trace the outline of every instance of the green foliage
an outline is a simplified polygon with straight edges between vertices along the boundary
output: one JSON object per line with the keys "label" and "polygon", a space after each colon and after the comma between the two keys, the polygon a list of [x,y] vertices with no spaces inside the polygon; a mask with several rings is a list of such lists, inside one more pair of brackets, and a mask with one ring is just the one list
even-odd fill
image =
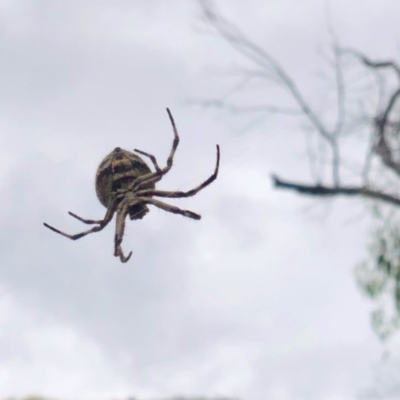
{"label": "green foliage", "polygon": [[371,322],[374,330],[381,340],[385,340],[400,328],[400,222],[396,216],[391,213],[390,218],[381,219],[383,214],[377,214],[381,221],[381,226],[373,231],[369,248],[369,258],[356,266],[355,273],[358,285],[366,295],[380,304],[372,313],[371,318]]}

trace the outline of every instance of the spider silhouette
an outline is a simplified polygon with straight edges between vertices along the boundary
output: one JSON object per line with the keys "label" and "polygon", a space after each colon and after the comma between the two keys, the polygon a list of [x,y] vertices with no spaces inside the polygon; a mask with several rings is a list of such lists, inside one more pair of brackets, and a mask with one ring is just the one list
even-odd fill
{"label": "spider silhouette", "polygon": [[111,221],[116,213],[116,227],[114,239],[114,256],[119,257],[123,264],[130,259],[132,252],[125,256],[121,247],[125,229],[125,221],[128,214],[131,220],[142,219],[149,211],[147,205],[152,205],[169,212],[197,220],[201,219],[201,215],[188,210],[183,210],[173,205],[168,204],[152,197],[181,198],[192,197],[215,180],[218,175],[220,156],[219,146],[217,145],[217,154],[215,170],[209,178],[199,185],[188,191],[172,191],[156,190],[155,185],[172,169],[174,155],[179,143],[179,135],[172,114],[167,107],[167,111],[173,130],[174,138],[171,150],[165,168],[160,168],[154,155],[134,148],[135,152],[149,158],[154,166],[154,173],[140,156],[117,147],[100,163],[96,175],[96,193],[99,200],[107,209],[105,216],[102,220],[95,220],[85,219],[71,212],[67,213],[85,224],[96,225],[85,231],[72,235],[63,232],[45,223],[44,226],[61,235],[73,240],[79,239],[89,234],[103,230]]}

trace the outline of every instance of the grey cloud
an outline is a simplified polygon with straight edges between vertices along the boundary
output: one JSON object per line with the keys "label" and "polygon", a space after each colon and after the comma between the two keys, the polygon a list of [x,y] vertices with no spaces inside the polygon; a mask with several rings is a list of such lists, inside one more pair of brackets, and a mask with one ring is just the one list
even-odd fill
{"label": "grey cloud", "polygon": [[[235,137],[224,125],[227,119],[213,119],[201,109],[177,106],[188,95],[221,93],[226,89],[225,84],[200,73],[206,65],[242,62],[224,44],[193,32],[191,23],[199,11],[195,4],[181,1],[169,8],[159,2],[77,2],[23,1],[11,3],[2,14],[0,78],[1,185],[0,232],[0,281],[6,292],[23,304],[21,314],[5,320],[0,339],[0,371],[14,371],[13,380],[25,391],[55,387],[38,378],[36,387],[31,378],[39,352],[55,352],[60,345],[58,365],[42,360],[43,372],[78,370],[82,383],[76,384],[73,396],[78,397],[78,391],[101,394],[108,388],[149,388],[167,395],[183,391],[194,393],[209,391],[263,400],[269,389],[274,397],[282,387],[295,399],[305,396],[323,399],[334,393],[348,399],[365,376],[363,367],[377,351],[374,338],[366,333],[359,348],[348,346],[368,330],[368,313],[351,280],[351,266],[363,255],[363,224],[343,228],[341,219],[349,211],[349,203],[340,203],[329,223],[318,225],[295,213],[308,202],[301,198],[271,190],[268,176],[271,169],[304,177],[307,172],[287,149],[302,143],[297,132],[284,136],[294,124],[280,121]],[[105,211],[96,199],[93,184],[95,170],[102,157],[117,145],[129,149],[137,147],[155,154],[164,163],[173,137],[164,107],[171,106],[182,138],[174,167],[159,187],[170,189],[191,188],[213,171],[216,142],[223,150],[220,179],[193,199],[170,201],[202,214],[203,219],[198,223],[154,209],[142,222],[129,222],[123,248],[134,251],[131,262],[122,266],[112,255],[113,227],[73,243],[43,228],[44,221],[72,233],[84,228],[66,214],[70,210],[87,217],[100,218]],[[240,20],[242,5],[221,4],[251,30],[262,20],[259,35],[267,47],[273,39],[275,51],[295,69],[308,69],[309,63],[298,57],[305,48],[298,28],[296,40],[286,33],[288,21],[260,14],[258,1],[245,7],[250,17]],[[80,344],[46,343],[48,332],[40,346],[34,347],[28,339],[42,331],[72,331]],[[305,11],[290,3],[300,25],[311,26],[318,8],[316,0]],[[347,372],[360,368],[360,380],[345,379],[338,373],[351,359]],[[102,356],[80,350],[90,342]],[[60,397],[70,393],[60,378]],[[312,386],[310,375],[320,376],[321,384]],[[30,313],[46,317],[30,318],[28,323],[20,322]],[[276,10],[277,16],[285,14],[289,3]],[[83,351],[70,361],[66,352]],[[17,356],[18,367],[8,361]],[[370,29],[367,22],[359,32]],[[274,39],[267,32],[277,32]],[[343,1],[340,10],[347,10]]]}

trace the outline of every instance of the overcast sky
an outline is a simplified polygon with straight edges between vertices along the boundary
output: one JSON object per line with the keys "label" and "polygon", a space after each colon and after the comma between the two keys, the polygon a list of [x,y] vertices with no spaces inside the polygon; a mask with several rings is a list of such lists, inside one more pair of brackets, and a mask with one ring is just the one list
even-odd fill
{"label": "overcast sky", "polygon": [[[287,178],[310,180],[301,126],[285,119],[267,120],[261,124],[185,104],[189,98],[216,98],[226,93],[234,81],[224,78],[224,71],[248,64],[217,36],[204,33],[197,1],[115,0],[0,0],[0,237],[0,397],[34,393],[66,399],[104,399],[134,395],[141,399],[177,395],[229,395],[248,400],[352,400],[381,372],[382,348],[370,328],[370,303],[357,289],[353,275],[354,266],[365,257],[368,223],[361,204],[353,200],[338,200],[329,206],[272,188],[269,176],[274,172]],[[158,186],[167,190],[188,190],[206,178],[215,166],[215,143],[221,145],[221,165],[219,179],[192,199],[169,201],[203,215],[199,222],[153,208],[143,221],[128,221],[123,248],[134,253],[126,265],[113,257],[113,226],[74,243],[42,227],[43,221],[74,234],[86,228],[66,214],[70,210],[88,218],[101,218],[105,212],[94,192],[94,174],[102,158],[117,146],[151,152],[164,164],[174,138],[165,108],[172,109],[181,138],[173,169]],[[315,74],[322,60],[317,55],[318,46],[328,45],[324,0],[217,1],[220,11],[280,61],[308,94],[316,86]],[[333,22],[342,41],[376,58],[397,58],[399,4],[398,0],[337,0],[331,6]],[[254,96],[268,103],[273,102],[266,90],[256,90]]]}

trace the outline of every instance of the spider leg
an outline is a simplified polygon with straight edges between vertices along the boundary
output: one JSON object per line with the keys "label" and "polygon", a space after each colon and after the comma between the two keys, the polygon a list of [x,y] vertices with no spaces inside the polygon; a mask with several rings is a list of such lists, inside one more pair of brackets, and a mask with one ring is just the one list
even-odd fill
{"label": "spider leg", "polygon": [[155,156],[151,154],[147,153],[137,149],[134,149],[134,151],[142,155],[146,156],[150,158],[157,172],[159,173],[161,170],[158,164]]}
{"label": "spider leg", "polygon": [[163,168],[159,168],[155,157],[147,153],[139,151],[135,149],[139,153],[149,157],[152,161],[155,167],[156,172],[152,172],[141,176],[136,179],[131,185],[126,188],[123,192],[127,192],[133,190],[138,186],[142,184],[148,184],[150,180],[151,183],[159,181],[172,167],[173,163],[174,155],[178,146],[179,142],[179,137],[177,129],[172,115],[169,109],[167,107],[167,112],[171,123],[173,128],[174,138],[171,150],[167,160],[167,165]]}
{"label": "spider leg", "polygon": [[197,220],[201,220],[201,215],[200,215],[188,210],[183,210],[177,207],[158,200],[152,198],[144,197],[139,197],[138,199],[139,201],[144,203],[151,204],[159,208],[171,213],[183,215],[183,216]]}
{"label": "spider leg", "polygon": [[68,234],[61,231],[45,223],[43,223],[43,225],[53,231],[65,237],[75,240],[79,239],[91,233],[97,232],[103,229],[104,227],[105,226],[98,225],[86,231],[73,235]]}
{"label": "spider leg", "polygon": [[117,212],[116,223],[116,229],[115,236],[114,240],[115,246],[114,256],[119,257],[122,263],[126,263],[130,258],[132,254],[132,250],[128,255],[129,256],[124,256],[123,251],[121,247],[121,244],[123,239],[125,227],[125,220],[128,213],[128,208],[126,205],[122,210]]}
{"label": "spider leg", "polygon": [[199,185],[194,188],[190,190],[185,192],[181,191],[166,191],[151,189],[147,189],[138,191],[137,194],[139,196],[154,196],[174,198],[181,198],[194,196],[197,193],[213,182],[218,176],[220,157],[220,152],[218,144],[217,146],[217,159],[215,169],[213,173],[209,178]]}
{"label": "spider leg", "polygon": [[173,144],[171,150],[171,151],[167,160],[167,167],[164,168],[162,172],[163,172],[163,175],[168,172],[171,168],[173,164],[173,158],[179,143],[179,137],[175,122],[169,108],[167,108],[167,112],[173,129],[174,137]]}
{"label": "spider leg", "polygon": [[86,224],[102,224],[105,219],[106,221],[109,217],[109,211],[110,213],[113,209],[114,210],[116,202],[116,198],[113,198],[109,205],[107,212],[103,220],[95,220],[85,219],[71,212],[68,212],[69,215],[73,217]]}
{"label": "spider leg", "polygon": [[[128,189],[131,191],[139,188],[144,185],[148,185],[159,182],[162,178],[162,176],[157,176],[156,173],[152,173],[156,176],[150,177],[146,180],[141,182],[137,185],[135,184],[138,182],[134,182]],[[121,193],[125,193],[127,189],[123,189],[121,192]]]}
{"label": "spider leg", "polygon": [[[79,217],[72,213],[69,214],[85,223],[94,223],[98,224],[98,225],[86,231],[77,234],[71,235],[63,232],[51,226],[44,222],[44,226],[53,231],[59,234],[72,240],[77,240],[91,233],[100,231],[105,228],[112,219],[115,211],[115,200],[110,205],[103,220],[97,221],[89,220],[85,220]],[[86,221],[92,221],[90,222],[85,222]]]}
{"label": "spider leg", "polygon": [[85,219],[71,212],[68,212],[69,215],[73,217],[86,224],[102,224],[100,223],[104,220],[95,220]]}

